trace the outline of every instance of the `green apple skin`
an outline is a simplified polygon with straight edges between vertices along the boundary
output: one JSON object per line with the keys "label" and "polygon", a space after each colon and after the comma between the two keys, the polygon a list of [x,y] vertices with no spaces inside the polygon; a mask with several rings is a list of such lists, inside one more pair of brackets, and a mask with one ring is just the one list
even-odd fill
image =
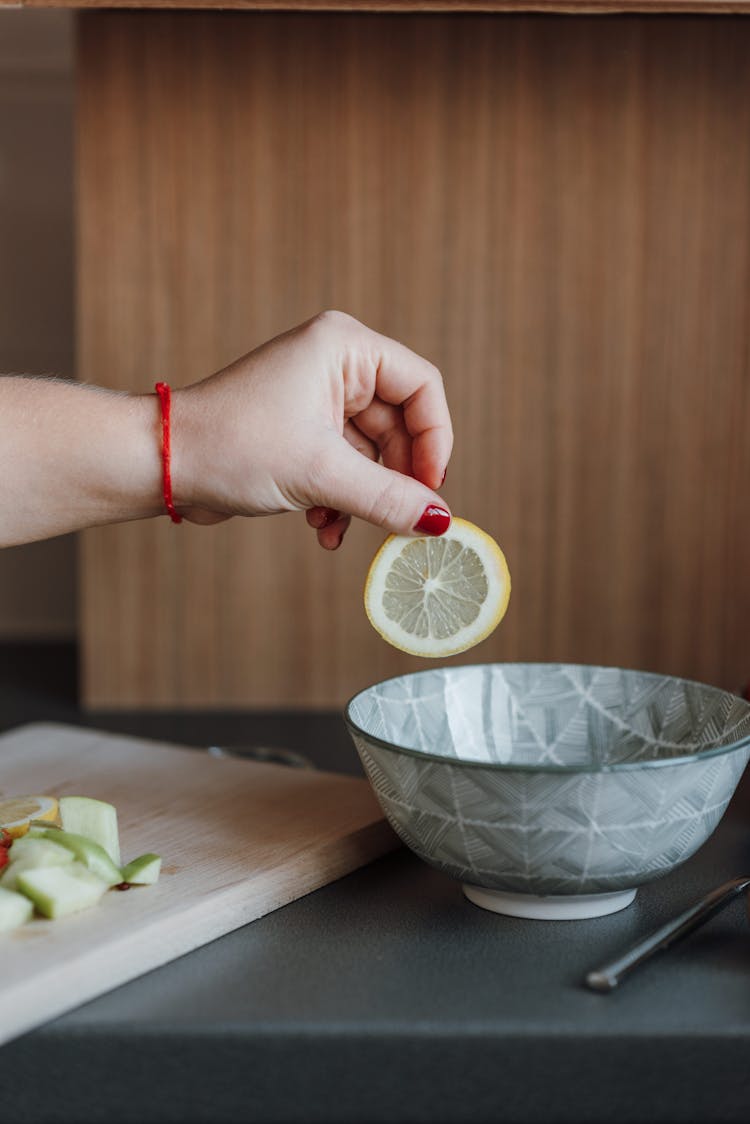
{"label": "green apple skin", "polygon": [[57,828],[45,829],[44,837],[69,849],[77,860],[90,871],[109,886],[117,885],[123,880],[119,867],[114,864],[106,851],[97,843],[86,837]]}
{"label": "green apple skin", "polygon": [[135,885],[148,885],[155,884],[158,880],[161,868],[161,857],[153,853],[147,853],[134,859],[121,870],[122,881]]}

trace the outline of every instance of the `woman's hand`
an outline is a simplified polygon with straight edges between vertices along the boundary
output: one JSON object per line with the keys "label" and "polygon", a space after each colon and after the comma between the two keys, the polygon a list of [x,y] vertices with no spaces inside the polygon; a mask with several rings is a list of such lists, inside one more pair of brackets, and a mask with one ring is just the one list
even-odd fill
{"label": "woman's hand", "polygon": [[[172,484],[175,507],[190,521],[210,524],[237,514],[251,516],[305,509],[323,547],[336,549],[353,514],[392,531],[442,533],[451,516],[433,490],[442,483],[452,443],[450,419],[439,372],[424,359],[340,313],[326,313],[263,346],[217,374],[172,394]],[[120,393],[70,381],[0,376],[0,548],[95,526],[162,515],[161,413],[157,395]]]}
{"label": "woman's hand", "polygon": [[442,484],[452,446],[451,422],[440,374],[434,366],[400,344],[369,329],[344,313],[327,312],[275,339],[211,377],[172,394],[172,481],[175,507],[186,519],[203,524],[238,515],[251,516],[306,509],[308,522],[316,530],[322,547],[336,549],[353,515],[394,532],[440,534],[449,526],[450,514],[435,490]]}

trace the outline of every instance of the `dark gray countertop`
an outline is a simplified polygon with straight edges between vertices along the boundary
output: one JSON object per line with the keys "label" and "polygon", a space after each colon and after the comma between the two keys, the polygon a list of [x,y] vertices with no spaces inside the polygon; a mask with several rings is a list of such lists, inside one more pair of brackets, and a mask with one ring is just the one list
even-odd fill
{"label": "dark gray countertop", "polygon": [[[750,933],[743,902],[737,902],[679,946],[645,966],[616,992],[603,997],[582,988],[587,971],[727,877],[750,872],[750,773],[714,837],[680,871],[641,890],[633,907],[609,917],[581,922],[540,922],[498,917],[468,904],[455,883],[401,851],[119,989],[0,1049],[0,1119],[35,1124],[293,1122],[544,1122],[648,1124],[747,1121],[750,1103]],[[185,742],[211,728],[210,741],[272,741],[311,747],[318,762],[355,772],[358,766],[338,716],[88,716],[91,724]],[[76,716],[41,700],[34,715],[14,709],[5,697],[5,725],[38,718],[74,721]]]}

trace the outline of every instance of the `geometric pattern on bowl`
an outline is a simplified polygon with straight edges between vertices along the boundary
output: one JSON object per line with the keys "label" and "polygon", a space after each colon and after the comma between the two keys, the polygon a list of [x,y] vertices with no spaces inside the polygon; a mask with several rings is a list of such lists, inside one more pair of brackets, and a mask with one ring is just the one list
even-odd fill
{"label": "geometric pattern on bowl", "polygon": [[651,673],[576,665],[495,664],[432,669],[380,683],[354,697],[346,708],[346,720],[364,767],[385,814],[403,842],[427,862],[467,884],[508,892],[558,896],[604,893],[631,888],[667,873],[692,855],[716,827],[750,757],[750,703],[707,685]]}

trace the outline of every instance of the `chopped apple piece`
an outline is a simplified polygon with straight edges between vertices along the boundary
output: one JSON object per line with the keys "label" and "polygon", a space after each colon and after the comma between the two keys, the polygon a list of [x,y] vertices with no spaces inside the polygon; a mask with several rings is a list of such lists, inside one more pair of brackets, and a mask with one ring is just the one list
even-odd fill
{"label": "chopped apple piece", "polygon": [[26,835],[15,842],[10,852],[10,860],[0,879],[0,886],[12,891],[16,890],[18,875],[27,870],[48,867],[66,865],[74,861],[74,856],[71,850],[47,839],[30,837]]}
{"label": "chopped apple piece", "polygon": [[111,804],[90,797],[80,796],[64,796],[59,799],[59,812],[62,828],[66,831],[83,836],[99,844],[107,853],[115,865],[119,867],[121,860],[117,815],[116,808]]}
{"label": "chopped apple piece", "polygon": [[77,861],[68,865],[28,870],[19,874],[18,889],[31,900],[38,911],[48,918],[55,919],[83,910],[96,904],[108,889],[108,884]]}
{"label": "chopped apple piece", "polygon": [[122,869],[122,881],[137,885],[148,885],[156,883],[159,877],[161,866],[161,857],[152,853],[148,853],[135,858]]}
{"label": "chopped apple piece", "polygon": [[[97,904],[109,888],[127,889],[131,885],[152,885],[159,879],[162,859],[154,853],[142,854],[120,869],[120,848],[116,809],[113,805],[90,797],[68,796],[59,799],[59,826],[45,818],[48,810],[58,815],[58,801],[53,797],[35,800],[42,812],[23,821],[24,834],[13,838],[13,833],[0,829],[0,932],[12,930],[28,921],[35,909],[50,920],[60,918]],[[28,813],[29,798],[24,798],[23,814]],[[42,804],[47,800],[50,810]]]}
{"label": "chopped apple piece", "polygon": [[84,836],[59,829],[51,828],[45,830],[44,837],[69,849],[77,860],[93,874],[105,882],[107,886],[117,885],[123,880],[119,867],[113,863],[108,853],[99,844]]}
{"label": "chopped apple piece", "polygon": [[33,911],[33,903],[28,897],[0,886],[0,932],[6,932],[16,928],[27,922],[31,918]]}

